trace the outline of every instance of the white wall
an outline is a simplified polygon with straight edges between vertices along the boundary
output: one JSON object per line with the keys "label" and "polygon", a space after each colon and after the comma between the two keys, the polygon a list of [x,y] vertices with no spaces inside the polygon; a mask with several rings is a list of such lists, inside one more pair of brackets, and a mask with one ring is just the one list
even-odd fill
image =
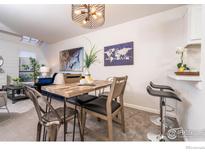
{"label": "white wall", "polygon": [[[205,71],[204,73],[205,67],[205,32],[203,28],[202,35],[202,43],[201,56],[201,60],[200,71],[203,82],[199,83],[195,82],[175,81],[170,79],[169,82],[172,85],[177,89],[183,99],[183,103],[178,103],[177,108],[177,116],[179,121],[181,125],[184,129],[190,129],[194,131],[199,131],[197,132],[203,131],[204,133],[205,127],[205,123],[204,119],[205,115],[204,109],[205,109]],[[201,26],[204,27],[205,25],[205,5],[203,5],[202,18],[203,25]],[[188,140],[205,140],[205,137],[203,133],[203,136],[200,138],[190,137],[186,139]],[[198,84],[202,89],[197,88]]]}
{"label": "white wall", "polygon": [[175,55],[176,47],[182,44],[183,31],[183,27],[181,25],[182,19],[185,9],[183,8],[179,8],[154,15],[139,19],[115,26],[84,35],[62,41],[58,43],[49,46],[45,53],[48,61],[54,72],[59,70],[59,51],[72,48],[84,46],[86,49],[90,43],[84,38],[86,37],[90,39],[92,43],[96,44],[99,49],[103,49],[106,45],[107,46],[130,41],[134,41],[134,65],[125,66],[121,66],[105,67],[103,63],[103,50],[98,54],[98,58],[101,63],[96,63],[91,69],[92,74],[95,79],[104,79],[110,76],[116,75],[114,76],[128,75],[128,84],[126,89],[125,102],[133,106],[147,107],[151,109],[158,109],[158,105],[153,98],[148,96],[146,91],[146,87],[151,80],[161,83],[166,83],[167,77],[167,71],[170,67],[174,67]]}
{"label": "white wall", "polygon": [[[19,73],[19,59],[20,53],[21,51],[25,51],[29,52],[33,55],[36,55],[36,58],[39,60],[40,64],[47,64],[46,60],[45,59],[41,48],[37,46],[34,46],[26,44],[20,42],[20,38],[14,37],[9,35],[1,34],[0,37],[0,54],[4,59],[4,63],[3,68],[5,72],[5,74],[10,76],[13,77],[18,77]],[[0,74],[0,75],[4,75],[2,74]]]}
{"label": "white wall", "polygon": [[[177,106],[177,116],[181,125],[186,129],[194,129],[192,128],[200,129],[205,128],[205,122],[202,121],[202,117],[205,117],[203,101],[205,96],[205,92],[198,90],[193,83],[177,82],[168,78],[167,75],[168,71],[172,70],[172,71],[176,70],[176,65],[178,58],[176,54],[176,47],[183,45],[185,40],[184,24],[184,15],[186,10],[186,6],[170,10],[125,23],[108,28],[69,39],[48,46],[45,52],[45,56],[53,71],[59,71],[59,51],[66,49],[74,48],[84,46],[86,49],[89,44],[85,37],[89,38],[100,50],[107,46],[130,41],[134,41],[134,65],[126,66],[121,66],[105,67],[103,63],[103,50],[98,54],[98,58],[101,62],[92,66],[91,71],[95,79],[104,79],[110,76],[116,75],[114,76],[128,75],[128,83],[125,94],[125,101],[129,107],[130,106],[155,112],[159,108],[158,104],[159,100],[148,95],[146,91],[146,87],[149,83],[151,81],[162,84],[170,84],[178,90],[182,98],[186,98],[186,101]],[[168,101],[173,105],[175,105],[176,101]]]}

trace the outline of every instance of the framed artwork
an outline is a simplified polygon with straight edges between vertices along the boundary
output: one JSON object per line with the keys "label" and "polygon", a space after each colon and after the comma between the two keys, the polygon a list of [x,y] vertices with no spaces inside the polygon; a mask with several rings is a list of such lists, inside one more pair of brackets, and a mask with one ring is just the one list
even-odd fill
{"label": "framed artwork", "polygon": [[133,65],[134,63],[134,56],[133,51],[134,49],[133,42],[128,42],[126,43],[118,44],[110,46],[104,47],[104,66],[111,66],[128,65]]}
{"label": "framed artwork", "polygon": [[84,48],[82,47],[79,48],[71,49],[61,51],[59,56],[60,64],[60,71],[74,71],[74,72],[78,71],[82,71],[83,69],[83,56]]}

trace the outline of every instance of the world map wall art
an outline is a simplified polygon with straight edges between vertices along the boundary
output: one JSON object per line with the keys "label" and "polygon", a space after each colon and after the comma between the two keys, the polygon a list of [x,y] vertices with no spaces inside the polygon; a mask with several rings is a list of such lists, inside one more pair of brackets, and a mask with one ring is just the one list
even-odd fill
{"label": "world map wall art", "polygon": [[133,65],[134,61],[134,56],[133,51],[134,49],[133,42],[128,42],[126,43],[118,44],[110,46],[104,47],[104,66],[111,66],[128,65]]}

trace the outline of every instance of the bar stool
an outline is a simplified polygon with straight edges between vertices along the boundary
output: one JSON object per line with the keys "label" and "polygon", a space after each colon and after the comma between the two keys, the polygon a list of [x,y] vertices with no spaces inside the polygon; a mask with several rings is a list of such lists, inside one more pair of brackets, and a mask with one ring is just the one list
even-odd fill
{"label": "bar stool", "polygon": [[149,133],[147,134],[147,138],[152,141],[163,141],[167,140],[165,134],[165,110],[166,102],[166,98],[174,99],[181,102],[181,100],[175,93],[168,91],[164,91],[154,90],[149,86],[147,86],[147,92],[151,95],[156,97],[160,97],[160,111],[161,123],[160,134]]}
{"label": "bar stool", "polygon": [[[172,87],[165,85],[160,85],[154,84],[151,80],[150,85],[152,88],[159,89],[161,91],[167,90],[172,92],[176,92],[175,91]],[[162,116],[151,116],[150,119],[151,122],[158,126],[162,125],[161,124],[161,119],[160,117]],[[165,118],[165,127],[172,128],[174,127],[174,123],[173,122],[170,118],[166,117]],[[172,109],[168,110],[166,109],[165,111],[171,112],[175,111],[174,107],[171,106],[166,104],[166,108],[167,106]],[[166,113],[165,114],[166,116]]]}
{"label": "bar stool", "polygon": [[172,87],[165,85],[158,85],[154,84],[151,80],[150,85],[150,86],[156,89],[165,90],[169,90],[174,92],[175,91]]}

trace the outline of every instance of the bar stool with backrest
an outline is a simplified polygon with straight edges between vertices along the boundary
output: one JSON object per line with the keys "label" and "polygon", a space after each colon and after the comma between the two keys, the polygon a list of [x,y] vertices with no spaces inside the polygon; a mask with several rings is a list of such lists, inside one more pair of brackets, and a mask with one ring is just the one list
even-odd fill
{"label": "bar stool with backrest", "polygon": [[163,141],[167,140],[165,134],[165,115],[166,117],[165,113],[166,99],[166,98],[173,99],[178,101],[182,101],[181,100],[175,93],[166,91],[153,90],[150,86],[147,86],[147,91],[151,96],[160,97],[160,111],[161,121],[161,125],[160,134],[158,135],[153,133],[149,133],[147,134],[147,138],[152,141]]}
{"label": "bar stool with backrest", "polygon": [[[79,129],[81,140],[83,140],[82,132],[78,114],[77,110],[71,109],[73,108],[66,107],[65,114],[66,123],[64,123],[64,109],[65,108],[61,107],[54,109],[54,107],[46,100],[44,98],[38,91],[34,89],[27,86],[24,86],[24,88],[26,95],[30,98],[33,103],[38,116],[39,121],[37,127],[37,133],[36,140],[39,141],[41,140],[41,131],[43,126],[46,130],[45,133],[47,134],[43,134],[43,139],[45,142],[47,137],[49,141],[56,141],[57,137],[57,134],[59,129],[62,124],[66,125],[66,131],[67,129],[67,124],[70,120],[74,119],[73,130],[73,140],[74,142],[75,134],[75,118],[79,119],[78,120]],[[46,106],[48,108],[48,112],[47,113],[43,106]],[[66,133],[68,132],[63,132]]]}
{"label": "bar stool with backrest", "polygon": [[108,97],[100,96],[98,98],[83,105],[83,133],[85,128],[86,122],[86,115],[89,114],[96,117],[101,119],[107,121],[107,124],[108,134],[105,138],[105,136],[100,136],[95,133],[92,130],[91,134],[92,133],[98,138],[104,140],[113,140],[113,125],[112,123],[115,116],[120,112],[121,114],[120,122],[119,120],[118,123],[121,124],[122,131],[125,132],[124,109],[123,98],[128,76],[123,76],[125,77],[114,77],[113,80],[111,87],[110,94],[109,92]]}
{"label": "bar stool with backrest", "polygon": [[[154,84],[151,80],[150,82],[150,86],[155,89],[159,89],[161,91],[170,91],[174,93],[175,93],[175,90],[171,87],[167,85],[162,85]],[[162,116],[152,116],[150,117],[151,123],[152,121],[155,125],[159,126],[161,125],[161,121],[160,117]],[[169,128],[173,128],[174,127],[174,123],[173,122],[170,118],[166,117],[165,118],[165,126]],[[175,110],[174,107],[170,106],[171,105],[166,104],[166,110],[164,111],[173,112]],[[167,110],[167,108],[168,107],[171,109]]]}

